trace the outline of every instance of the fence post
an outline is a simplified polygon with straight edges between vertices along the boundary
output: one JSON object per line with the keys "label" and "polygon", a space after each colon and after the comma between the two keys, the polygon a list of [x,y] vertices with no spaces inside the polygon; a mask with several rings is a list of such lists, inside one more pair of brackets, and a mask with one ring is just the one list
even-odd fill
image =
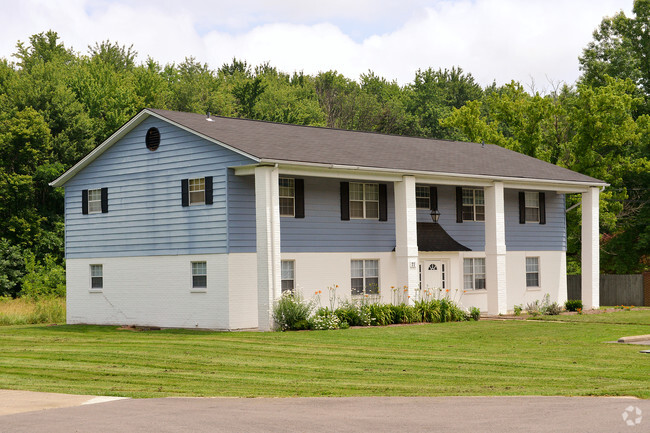
{"label": "fence post", "polygon": [[646,306],[650,306],[650,271],[645,271],[647,272],[643,272],[643,280],[644,300],[644,305]]}

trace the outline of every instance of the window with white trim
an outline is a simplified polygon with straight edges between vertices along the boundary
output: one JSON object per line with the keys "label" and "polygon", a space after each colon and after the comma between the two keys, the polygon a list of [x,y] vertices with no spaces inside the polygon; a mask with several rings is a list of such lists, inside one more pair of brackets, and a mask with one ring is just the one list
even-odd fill
{"label": "window with white trim", "polygon": [[525,192],[525,222],[540,222],[540,214],[539,193],[535,192]]}
{"label": "window with white trim", "polygon": [[355,219],[379,219],[379,185],[375,183],[351,183],[349,185],[349,190],[350,218]]}
{"label": "window with white trim", "polygon": [[99,264],[90,264],[90,288],[95,290],[99,290],[103,289],[103,265]]}
{"label": "window with white trim", "polygon": [[379,268],[378,266],[379,260],[351,260],[351,296],[356,297],[367,295],[379,295]]}
{"label": "window with white trim", "polygon": [[295,260],[281,260],[281,288],[282,292],[289,291],[293,291],[295,287]]}
{"label": "window with white trim", "polygon": [[292,178],[279,178],[279,202],[280,216],[286,216],[295,217],[295,180]]}
{"label": "window with white trim", "polygon": [[102,212],[101,199],[101,189],[93,189],[88,191],[88,214],[100,213]]}
{"label": "window with white trim", "polygon": [[485,208],[484,193],[483,189],[467,188],[462,188],[462,217],[463,221],[485,221]]}
{"label": "window with white trim", "polygon": [[464,261],[463,273],[464,277],[464,290],[477,290],[486,288],[485,263],[485,258],[465,258]]}
{"label": "window with white trim", "polygon": [[526,257],[526,287],[533,287],[535,288],[540,287],[539,260],[539,257]]}
{"label": "window with white trim", "polygon": [[421,209],[430,209],[430,187],[422,185],[416,185],[416,208]]}
{"label": "window with white trim", "polygon": [[205,204],[205,178],[197,178],[195,179],[189,179],[188,183],[189,187],[189,205]]}
{"label": "window with white trim", "polygon": [[207,289],[207,262],[203,261],[198,262],[191,262],[192,284],[192,289]]}

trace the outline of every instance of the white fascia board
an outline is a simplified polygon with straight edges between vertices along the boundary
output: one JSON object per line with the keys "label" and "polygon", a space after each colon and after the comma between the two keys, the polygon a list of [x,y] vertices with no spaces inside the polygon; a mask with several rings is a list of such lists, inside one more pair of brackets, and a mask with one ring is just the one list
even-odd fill
{"label": "white fascia board", "polygon": [[258,163],[260,159],[233,147],[172,121],[147,109],[144,109],[127,122],[123,126],[66,172],[48,185],[55,187],[65,186],[64,184],[118,141],[134,128],[151,115],[163,121],[186,131],[192,134],[223,147],[236,153],[244,156]]}
{"label": "white fascia board", "polygon": [[[593,186],[602,187],[608,185],[603,183],[552,180],[548,179],[535,179],[501,176],[474,175],[455,173],[435,172],[427,172],[412,170],[398,170],[372,167],[350,166],[335,164],[311,163],[281,160],[261,159],[259,163],[272,164],[278,164],[281,174],[303,176],[325,177],[349,179],[363,179],[381,181],[401,181],[404,175],[414,175],[417,183],[445,185],[482,186],[490,186],[496,181],[503,182],[505,188],[514,189],[523,189],[556,191],[564,193],[583,193]],[[234,167],[236,175],[240,176],[253,175],[255,164],[246,166]]]}
{"label": "white fascia board", "polygon": [[151,113],[147,110],[143,110],[131,119],[102,143],[78,162],[71,168],[64,173],[58,178],[50,183],[48,184],[53,187],[61,187],[70,179],[108,149],[116,142],[129,132],[136,126],[146,119]]}

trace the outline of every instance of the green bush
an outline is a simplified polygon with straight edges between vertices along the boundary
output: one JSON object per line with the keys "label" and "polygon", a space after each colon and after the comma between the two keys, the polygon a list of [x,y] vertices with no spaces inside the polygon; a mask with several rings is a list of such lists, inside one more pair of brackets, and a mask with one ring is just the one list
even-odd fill
{"label": "green bush", "polygon": [[477,307],[471,307],[470,312],[469,314],[472,320],[478,321],[480,318],[480,309]]}
{"label": "green bush", "polygon": [[515,316],[519,316],[521,314],[522,310],[522,305],[514,305],[514,312]]}
{"label": "green bush", "polygon": [[21,290],[20,282],[25,272],[25,261],[22,255],[21,250],[18,246],[11,244],[7,239],[0,239],[0,296],[7,296],[16,297]]}
{"label": "green bush", "polygon": [[394,306],[389,304],[367,304],[362,306],[362,309],[366,311],[370,317],[370,324],[374,326],[383,326],[395,323],[399,323],[401,322],[396,322]]}
{"label": "green bush", "polygon": [[314,307],[312,303],[304,301],[298,293],[293,293],[290,291],[285,291],[273,307],[273,317],[276,326],[280,331],[309,329],[309,318]]}
{"label": "green bush", "polygon": [[326,308],[320,308],[313,317],[309,320],[310,328],[316,330],[333,330],[341,328],[341,322],[337,315],[332,311]]}
{"label": "green bush", "polygon": [[43,263],[37,263],[34,254],[28,254],[25,260],[25,265],[26,273],[22,280],[22,289],[20,293],[21,296],[36,299],[43,297],[64,297],[66,292],[65,267],[56,262],[53,256],[49,255],[46,256]]}
{"label": "green bush", "polygon": [[388,305],[392,311],[393,323],[398,324],[404,324],[420,322],[421,320],[420,315],[418,310],[415,306],[411,306],[403,304],[397,305]]}
{"label": "green bush", "polygon": [[416,309],[418,315],[424,323],[425,322],[436,323],[440,322],[440,302],[437,300],[421,300],[415,302],[414,308]]}
{"label": "green bush", "polygon": [[544,310],[544,314],[547,315],[557,315],[561,314],[562,308],[557,302],[554,302],[550,304],[545,306]]}
{"label": "green bush", "polygon": [[568,311],[577,311],[582,309],[583,305],[581,300],[567,300],[565,303],[565,309]]}
{"label": "green bush", "polygon": [[346,323],[350,326],[369,326],[371,323],[370,313],[362,306],[349,301],[344,301],[340,303],[340,306],[334,312],[342,323]]}

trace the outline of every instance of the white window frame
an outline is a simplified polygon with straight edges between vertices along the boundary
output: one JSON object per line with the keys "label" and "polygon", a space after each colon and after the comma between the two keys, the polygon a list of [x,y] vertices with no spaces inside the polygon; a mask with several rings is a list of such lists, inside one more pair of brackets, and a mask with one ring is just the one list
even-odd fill
{"label": "white window frame", "polygon": [[[364,298],[366,295],[374,297],[379,297],[380,277],[380,259],[352,259],[350,263],[351,277],[350,281],[351,285],[351,299],[357,299]],[[353,293],[353,289],[352,280],[358,279],[362,279],[363,293]],[[362,276],[353,276],[353,266],[354,262],[362,262]],[[368,275],[368,262],[376,262],[377,275]],[[369,284],[375,284],[374,282],[369,283],[368,280],[375,280],[376,278],[376,288],[369,288]]]}
{"label": "white window frame", "polygon": [[[525,191],[525,197],[524,216],[525,222],[529,222],[540,223],[540,215],[539,192],[531,192]],[[535,215],[536,215],[535,219],[529,219],[528,212],[529,209],[535,209]]]}
{"label": "white window frame", "polygon": [[[422,185],[416,184],[415,188],[416,202],[416,209],[430,209],[431,207],[430,187],[427,185]],[[418,199],[422,200],[427,199],[427,204],[425,207],[418,205]]]}
{"label": "white window frame", "polygon": [[[295,179],[291,178],[279,177],[279,185],[280,217],[295,217]],[[284,199],[286,201],[291,200],[291,212],[289,213],[287,212],[283,213],[283,208],[281,204]],[[285,194],[283,196],[282,191],[285,187],[290,194],[289,195]],[[287,183],[287,185],[282,185],[283,181]]]}
{"label": "white window frame", "polygon": [[[462,187],[462,221],[468,221],[485,222],[485,199],[484,190],[481,188],[468,188]],[[472,191],[471,203],[465,203],[466,195],[466,190],[467,192]],[[470,206],[472,214],[471,218],[466,218],[465,213],[465,208]],[[483,210],[482,215],[483,215],[482,219],[477,219],[477,208],[482,206]],[[477,196],[479,192],[481,193],[483,202],[482,204],[477,204]]]}
{"label": "white window frame", "polygon": [[[197,260],[199,261],[192,261],[190,265],[190,284],[191,290],[195,292],[203,292],[207,291],[208,282],[207,269],[207,261]],[[194,277],[205,277],[205,285],[197,285]],[[199,272],[198,266],[195,267],[195,265],[200,265],[203,263],[204,267],[203,273]]]}
{"label": "white window frame", "polygon": [[[478,291],[487,289],[486,282],[486,272],[485,257],[467,257],[463,259],[463,289],[465,290]],[[483,267],[483,273],[477,272],[476,261],[482,261]],[[483,287],[477,288],[477,277],[482,275],[482,278],[478,278],[478,280],[483,280]],[[471,263],[471,271],[467,273],[466,264],[469,260]],[[472,277],[471,278],[471,283],[469,286],[466,281],[468,276]]]}
{"label": "white window frame", "polygon": [[[103,282],[103,264],[89,264],[89,276],[90,278],[89,287],[91,291],[102,291],[104,287]],[[95,278],[99,278],[99,286],[94,286]],[[100,271],[97,273],[96,271]]]}
{"label": "white window frame", "polygon": [[[295,281],[295,273],[296,271],[295,260],[281,260],[281,292],[289,291],[293,292],[296,288]],[[285,288],[285,282],[291,281],[291,288]],[[289,273],[289,269],[285,268],[285,264],[288,267],[290,263],[290,276]]]}
{"label": "white window frame", "polygon": [[96,214],[102,212],[101,197],[101,188],[97,189],[88,189],[88,214]]}
{"label": "white window frame", "polygon": [[[350,182],[349,203],[350,219],[369,219],[378,220],[380,215],[379,206],[380,198],[379,187],[379,183],[370,183]],[[362,185],[362,200],[356,200],[352,198],[352,185]],[[352,205],[353,202],[361,203],[363,212],[363,216],[353,216]],[[368,203],[376,203],[377,214],[369,216],[368,213]],[[370,186],[374,187],[376,188],[377,198],[376,200],[371,200],[366,197],[371,193],[368,190]]]}
{"label": "white window frame", "polygon": [[[205,205],[205,177],[200,178],[188,179],[188,202],[190,206],[197,205]],[[202,200],[194,199],[193,201],[193,194],[196,195],[199,193],[202,193]]]}
{"label": "white window frame", "polygon": [[[540,268],[541,270],[540,263],[541,261],[539,256],[533,256],[529,257],[526,257],[525,262],[526,286],[527,289],[532,290],[539,289],[541,286],[541,275]],[[536,273],[537,281],[537,285],[529,285],[528,278],[528,274],[535,275]],[[535,260],[536,262],[535,264],[536,270],[529,271],[529,260]]]}

